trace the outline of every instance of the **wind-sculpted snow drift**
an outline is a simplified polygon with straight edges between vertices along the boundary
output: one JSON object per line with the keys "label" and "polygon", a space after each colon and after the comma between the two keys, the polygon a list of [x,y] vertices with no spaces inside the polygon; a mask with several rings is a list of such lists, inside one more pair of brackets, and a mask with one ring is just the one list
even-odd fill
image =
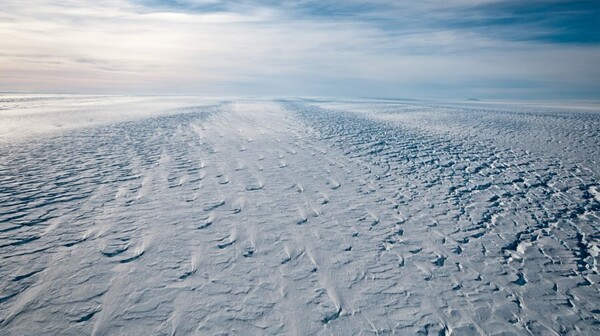
{"label": "wind-sculpted snow drift", "polygon": [[395,101],[272,101],[62,96],[4,96],[0,102],[0,335],[209,335],[216,334],[269,335],[291,334],[506,335],[600,335],[599,255],[600,165],[600,109],[592,105],[564,106],[476,103],[438,103]]}

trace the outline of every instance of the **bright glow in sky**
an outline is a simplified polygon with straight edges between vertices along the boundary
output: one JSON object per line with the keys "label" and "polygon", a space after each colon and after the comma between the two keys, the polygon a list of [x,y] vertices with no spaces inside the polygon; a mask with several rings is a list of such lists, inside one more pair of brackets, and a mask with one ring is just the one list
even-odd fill
{"label": "bright glow in sky", "polygon": [[277,95],[430,98],[504,98],[527,99],[600,98],[600,1],[547,1],[455,0],[448,1],[316,0],[283,1],[263,0],[109,0],[103,1],[81,0],[3,0],[0,15],[0,91],[22,91],[141,94]]}

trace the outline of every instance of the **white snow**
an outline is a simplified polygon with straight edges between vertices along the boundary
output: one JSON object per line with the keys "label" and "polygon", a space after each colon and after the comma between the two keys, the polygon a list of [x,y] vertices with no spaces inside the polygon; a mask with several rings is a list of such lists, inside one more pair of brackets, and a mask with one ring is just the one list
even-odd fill
{"label": "white snow", "polygon": [[600,108],[595,105],[379,101],[262,100],[180,97],[117,97],[42,95],[0,95],[0,335],[201,335],[224,334],[255,335],[357,335],[362,334],[437,335],[596,335],[600,333],[599,256],[599,200]]}

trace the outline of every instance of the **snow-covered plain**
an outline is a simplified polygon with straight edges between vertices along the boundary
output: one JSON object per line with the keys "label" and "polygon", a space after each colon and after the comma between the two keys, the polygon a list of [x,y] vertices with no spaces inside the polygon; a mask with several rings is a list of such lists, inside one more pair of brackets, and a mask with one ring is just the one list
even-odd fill
{"label": "snow-covered plain", "polygon": [[49,95],[2,95],[0,103],[0,335],[226,335],[332,334],[337,335],[600,335],[600,293],[598,267],[600,248],[600,106],[592,104],[544,104],[461,102],[205,99],[189,97],[108,97]]}

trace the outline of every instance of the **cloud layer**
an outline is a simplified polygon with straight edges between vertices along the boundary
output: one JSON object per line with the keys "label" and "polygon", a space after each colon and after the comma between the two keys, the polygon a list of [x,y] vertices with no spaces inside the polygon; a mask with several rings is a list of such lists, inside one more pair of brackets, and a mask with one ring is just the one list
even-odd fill
{"label": "cloud layer", "polygon": [[161,94],[360,96],[435,98],[535,98],[539,99],[600,98],[600,51],[599,6],[592,1],[534,1],[518,4],[512,1],[475,0],[433,1],[289,1],[251,0],[231,1],[209,0],[111,0],[99,2],[90,0],[32,1],[5,0],[0,17],[0,91],[20,91]]}

